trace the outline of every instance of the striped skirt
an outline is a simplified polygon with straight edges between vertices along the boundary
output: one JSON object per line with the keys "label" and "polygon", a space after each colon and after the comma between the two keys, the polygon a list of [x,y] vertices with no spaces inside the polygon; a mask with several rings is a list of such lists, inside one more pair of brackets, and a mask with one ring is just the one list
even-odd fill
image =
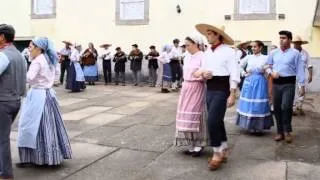
{"label": "striped skirt", "polygon": [[37,137],[36,144],[36,149],[27,148],[19,147],[19,154],[21,163],[30,163],[38,165],[60,165],[64,159],[71,159],[72,153],[70,143],[60,112],[57,100],[50,93],[47,89],[45,105],[42,116]]}
{"label": "striped skirt", "polygon": [[252,75],[245,78],[243,86],[241,93],[237,111],[238,113],[236,124],[241,127],[247,130],[252,131],[250,130],[259,131],[269,129],[274,125],[273,119],[270,111],[270,107],[268,97],[268,84],[267,80],[262,73],[257,73]]}
{"label": "striped skirt", "polygon": [[177,110],[176,120],[176,124],[175,145],[178,146],[206,146],[208,138],[207,133],[207,112],[205,106],[205,87],[203,82],[191,82],[185,81],[182,87]]}

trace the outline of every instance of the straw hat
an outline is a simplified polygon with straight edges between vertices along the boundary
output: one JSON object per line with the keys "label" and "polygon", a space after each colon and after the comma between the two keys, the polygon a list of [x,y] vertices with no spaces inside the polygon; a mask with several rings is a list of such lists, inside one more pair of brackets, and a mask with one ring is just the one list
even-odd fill
{"label": "straw hat", "polygon": [[243,41],[245,42],[241,42],[235,47],[239,48],[245,45],[247,45],[251,43],[253,41]]}
{"label": "straw hat", "polygon": [[225,28],[226,27],[222,26],[219,28],[215,26],[207,24],[198,24],[195,26],[198,31],[205,36],[207,35],[207,31],[213,31],[217,33],[223,37],[223,41],[225,44],[232,45],[234,44],[234,40],[226,33],[225,32]]}
{"label": "straw hat", "polygon": [[113,46],[110,44],[105,43],[105,44],[100,45],[101,48]]}
{"label": "straw hat", "polygon": [[300,42],[302,44],[308,44],[308,41],[301,40],[303,39],[299,36],[297,35],[293,38],[292,43],[295,43]]}
{"label": "straw hat", "polygon": [[71,45],[73,44],[69,41],[61,41],[67,45]]}

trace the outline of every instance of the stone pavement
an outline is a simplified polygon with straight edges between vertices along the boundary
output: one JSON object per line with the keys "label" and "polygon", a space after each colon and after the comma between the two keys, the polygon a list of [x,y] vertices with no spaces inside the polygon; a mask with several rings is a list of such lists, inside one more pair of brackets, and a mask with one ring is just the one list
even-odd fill
{"label": "stone pavement", "polygon": [[[306,117],[293,117],[295,140],[293,144],[289,145],[272,141],[275,129],[262,136],[252,136],[242,131],[234,125],[235,117],[235,108],[229,109],[225,118],[230,145],[232,149],[230,160],[219,171],[211,172],[207,170],[207,160],[212,151],[208,147],[204,156],[200,158],[187,157],[181,153],[181,148],[172,147],[174,138],[176,105],[178,93],[163,94],[159,93],[159,89],[146,87],[118,86],[109,86],[97,85],[88,87],[85,92],[72,94],[67,92],[62,87],[56,88],[63,115],[64,120],[70,136],[73,150],[73,160],[67,160],[61,167],[19,169],[14,166],[15,180],[56,180],[60,179],[75,180],[212,180],[256,179],[275,180],[320,180],[320,94],[313,94],[309,96],[311,103],[306,105],[307,111]],[[18,162],[18,154],[16,146],[17,128],[17,122],[14,122],[12,136],[12,154],[14,163]]]}

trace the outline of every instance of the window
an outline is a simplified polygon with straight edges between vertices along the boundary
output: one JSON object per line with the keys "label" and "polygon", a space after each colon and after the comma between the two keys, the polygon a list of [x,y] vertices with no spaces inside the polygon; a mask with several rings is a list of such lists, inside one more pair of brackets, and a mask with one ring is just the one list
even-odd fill
{"label": "window", "polygon": [[56,14],[56,0],[32,0],[31,6],[32,10],[32,18],[38,19],[47,18],[55,18]]}
{"label": "window", "polygon": [[116,24],[119,25],[141,25],[148,24],[149,20],[149,0],[116,0]]}
{"label": "window", "polygon": [[237,20],[272,20],[276,19],[276,4],[275,0],[235,0],[235,10],[234,19]]}

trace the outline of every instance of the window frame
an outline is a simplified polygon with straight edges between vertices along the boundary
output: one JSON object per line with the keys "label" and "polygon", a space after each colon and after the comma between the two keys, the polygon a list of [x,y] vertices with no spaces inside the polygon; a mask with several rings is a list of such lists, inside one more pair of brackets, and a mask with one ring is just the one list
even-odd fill
{"label": "window frame", "polygon": [[240,14],[240,0],[234,0],[234,20],[240,20],[238,21],[245,20],[276,20],[276,0],[269,0],[269,13],[265,14],[258,13],[244,14]]}
{"label": "window frame", "polygon": [[34,6],[35,2],[36,1],[38,0],[31,0],[31,18],[34,19],[49,19],[56,18],[56,2],[57,4],[56,0],[52,0],[53,2],[53,10],[52,8],[53,13],[49,14],[36,14],[34,10]]}
{"label": "window frame", "polygon": [[116,15],[115,13],[116,19],[116,25],[148,25],[149,23],[149,8],[150,0],[144,0],[144,19],[130,20],[122,20],[120,17],[120,13],[121,9],[120,2],[122,0],[116,0]]}

